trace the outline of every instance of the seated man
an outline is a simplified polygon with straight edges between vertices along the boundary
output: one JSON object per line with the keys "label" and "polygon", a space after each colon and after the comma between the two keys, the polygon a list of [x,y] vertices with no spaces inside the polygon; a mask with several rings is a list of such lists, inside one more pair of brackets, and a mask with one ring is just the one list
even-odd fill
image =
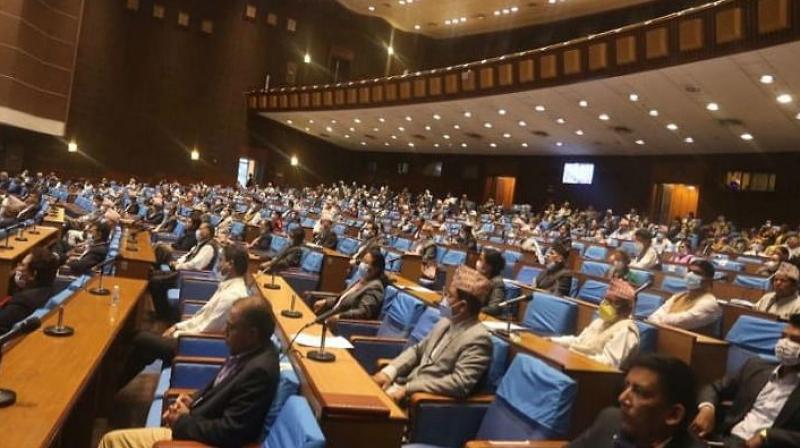
{"label": "seated man", "polygon": [[300,266],[302,258],[302,251],[305,236],[303,228],[298,226],[289,231],[290,237],[290,244],[285,247],[282,251],[277,254],[270,260],[265,262],[260,265],[261,270],[268,273],[276,273],[283,270],[291,268],[296,268]]}
{"label": "seated man", "polygon": [[88,273],[95,266],[105,260],[109,250],[109,245],[108,241],[110,234],[110,229],[108,225],[102,222],[95,222],[90,224],[87,230],[87,237],[83,244],[83,250],[79,256],[76,252],[77,249],[73,249],[67,259],[65,265],[69,269],[69,273],[75,275],[83,275]]}
{"label": "seated man", "polygon": [[577,336],[559,336],[551,338],[555,342],[567,346],[572,350],[586,355],[599,362],[619,368],[623,368],[630,356],[635,355],[638,349],[639,339],[639,332],[638,327],[631,317],[635,292],[630,284],[622,280],[614,279],[610,284],[604,298],[599,307],[599,317],[593,321]]}
{"label": "seated man", "polygon": [[236,246],[226,246],[220,258],[220,273],[223,279],[210,299],[192,317],[171,326],[161,336],[145,331],[140,331],[133,337],[131,354],[127,359],[120,384],[121,387],[127,384],[145,367],[157,359],[170,363],[174,357],[177,346],[177,337],[185,333],[222,333],[225,329],[225,322],[232,305],[236,300],[249,295],[248,288],[245,277],[248,267],[248,254],[243,248]]}
{"label": "seated man", "polygon": [[[506,310],[497,306],[506,299],[505,284],[503,280],[502,273],[505,266],[505,260],[502,254],[498,251],[492,248],[486,247],[480,254],[476,264],[476,269],[490,281],[491,285],[491,289],[487,301],[487,305],[484,307],[483,312],[493,316],[500,316],[505,315]],[[516,315],[515,310],[509,310],[513,315]]]}
{"label": "seated man", "polygon": [[0,307],[0,334],[6,333],[17,323],[25,319],[38,308],[44,306],[53,294],[53,284],[58,267],[58,261],[54,254],[41,247],[35,247],[22,261],[16,268],[13,274],[13,280],[16,291],[6,303]]}
{"label": "seated man", "polygon": [[227,320],[225,338],[231,354],[213,381],[206,388],[191,395],[180,395],[162,417],[168,428],[123,429],[106,434],[99,444],[99,448],[151,448],[157,441],[172,440],[184,440],[225,447],[238,447],[259,441],[263,430],[265,417],[276,393],[280,370],[277,350],[270,340],[275,327],[270,304],[262,298],[253,296],[240,299],[234,303]]}
{"label": "seated man", "polygon": [[783,261],[773,275],[772,280],[773,292],[766,293],[755,305],[756,310],[773,314],[778,316],[783,319],[787,319],[791,315],[800,313],[800,295],[798,295],[798,282],[800,279],[800,270],[794,265]]}
{"label": "seated man", "polygon": [[704,388],[700,394],[699,413],[692,424],[692,428],[701,438],[715,434],[715,425],[719,406],[722,401],[733,400],[732,407],[723,415],[721,426],[716,432],[725,439],[725,447],[800,447],[800,360],[800,313],[789,318],[789,323],[774,350],[779,362],[778,366],[756,355],[747,361],[735,376],[723,378]]}
{"label": "seated man", "polygon": [[700,448],[706,445],[692,436],[687,430],[694,409],[695,398],[693,394],[695,383],[692,371],[685,363],[675,358],[654,354],[635,357],[625,378],[625,388],[619,396],[619,408],[610,407],[602,411],[589,429],[568,445],[569,448],[623,448],[627,447]]}
{"label": "seated man", "polygon": [[674,294],[647,319],[654,323],[674,326],[688,330],[696,330],[707,335],[712,329],[713,325],[721,315],[722,310],[711,290],[715,271],[713,264],[706,260],[700,259],[695,259],[688,266],[688,271],[685,277],[688,290]]}
{"label": "seated man", "polygon": [[572,278],[571,271],[566,266],[566,262],[569,252],[568,248],[559,244],[555,244],[549,248],[546,254],[546,269],[540,272],[536,278],[534,286],[539,289],[547,290],[551,293],[563,296],[569,295],[572,283]]}
{"label": "seated man", "polygon": [[461,265],[456,271],[446,296],[439,305],[443,317],[423,340],[403,352],[386,367],[373,376],[374,381],[386,390],[388,395],[398,402],[404,402],[412,393],[427,392],[461,399],[472,393],[487,370],[491,361],[493,345],[490,334],[477,318],[491,287],[489,281],[475,270]]}
{"label": "seated man", "polygon": [[355,282],[338,297],[332,297],[318,300],[312,305],[315,313],[320,314],[332,309],[338,309],[344,311],[337,316],[329,319],[329,323],[335,322],[337,318],[371,320],[377,319],[381,309],[385,284],[387,280],[384,274],[385,264],[385,259],[379,248],[375,248],[365,255],[361,262],[360,268],[364,273],[362,278]]}
{"label": "seated man", "polygon": [[314,234],[313,243],[329,249],[335,250],[338,242],[338,237],[332,229],[332,222],[330,216],[323,216],[320,220],[320,227],[319,232]]}

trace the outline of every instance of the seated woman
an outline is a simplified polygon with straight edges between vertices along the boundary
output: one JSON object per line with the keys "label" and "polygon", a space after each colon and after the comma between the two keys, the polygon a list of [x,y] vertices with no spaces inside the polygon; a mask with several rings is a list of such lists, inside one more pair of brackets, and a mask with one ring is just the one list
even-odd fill
{"label": "seated woman", "polygon": [[58,259],[53,253],[41,247],[36,247],[27,255],[22,260],[13,273],[13,280],[15,291],[9,300],[0,307],[0,334],[6,333],[17,323],[25,319],[38,308],[45,305],[54,292],[52,287],[58,267]]}
{"label": "seated woman", "polygon": [[770,276],[776,273],[781,263],[789,260],[789,249],[785,246],[774,246],[770,249],[769,254],[770,260],[765,263],[757,269],[756,274]]}
{"label": "seated woman", "polygon": [[337,297],[330,297],[318,300],[313,303],[315,313],[320,314],[333,309],[337,309],[343,312],[337,316],[340,318],[370,320],[376,320],[380,312],[384,289],[387,280],[384,274],[385,266],[385,259],[379,248],[374,248],[363,257],[360,268],[364,275]]}
{"label": "seated woman", "polygon": [[305,234],[302,227],[296,226],[290,232],[290,244],[277,254],[270,260],[265,262],[260,265],[261,270],[268,273],[278,272],[286,269],[299,267],[301,262],[302,254],[302,250],[304,243]]}
{"label": "seated woman", "polygon": [[559,336],[550,338],[555,342],[568,347],[575,352],[581,353],[599,362],[623,369],[628,359],[638,351],[639,339],[639,332],[638,327],[631,317],[635,293],[633,287],[628,283],[619,279],[613,279],[610,284],[605,297],[599,307],[599,317],[593,321],[577,336]]}
{"label": "seated woman", "polygon": [[429,223],[425,223],[421,228],[419,238],[412,244],[411,252],[422,256],[422,277],[432,281],[436,276],[436,245],[433,238],[434,230],[433,226]]}
{"label": "seated woman", "polygon": [[572,277],[571,272],[566,266],[566,259],[569,253],[569,249],[561,244],[554,244],[548,251],[546,255],[546,269],[540,272],[535,281],[534,286],[539,289],[547,290],[551,293],[564,296],[569,295],[572,284]]}
{"label": "seated woman", "polygon": [[505,260],[500,252],[492,248],[485,248],[480,254],[479,258],[476,263],[476,270],[490,281],[491,287],[487,300],[487,305],[483,308],[483,312],[493,316],[503,316],[510,312],[512,316],[516,315],[515,310],[506,310],[497,306],[497,305],[505,300],[505,285],[501,274],[505,266]]}
{"label": "seated woman", "polygon": [[630,264],[631,267],[641,269],[654,269],[660,265],[660,261],[658,253],[652,245],[652,235],[647,229],[640,229],[635,232],[634,237],[639,253]]}
{"label": "seated woman", "polygon": [[619,250],[614,250],[609,257],[608,261],[611,265],[611,267],[607,273],[605,278],[614,279],[620,279],[629,283],[633,283],[632,275],[629,267],[631,261],[630,257],[626,252]]}
{"label": "seated woman", "polygon": [[680,240],[676,245],[676,250],[668,260],[669,263],[680,264],[688,264],[694,257],[690,250],[688,241],[684,240]]}
{"label": "seated woman", "polygon": [[695,259],[688,266],[689,270],[686,275],[687,291],[677,293],[671,297],[649,317],[649,321],[658,324],[669,325],[706,334],[710,334],[713,330],[713,325],[721,315],[721,310],[716,298],[711,291],[715,270],[713,264],[706,260],[700,259]]}

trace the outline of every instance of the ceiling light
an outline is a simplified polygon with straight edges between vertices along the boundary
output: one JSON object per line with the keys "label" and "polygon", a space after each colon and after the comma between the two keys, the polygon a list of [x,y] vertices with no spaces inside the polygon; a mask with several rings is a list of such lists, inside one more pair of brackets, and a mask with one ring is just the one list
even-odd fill
{"label": "ceiling light", "polygon": [[493,148],[496,148],[497,147],[496,143],[490,143],[490,145],[489,146]]}
{"label": "ceiling light", "polygon": [[706,104],[706,109],[710,111],[717,111],[719,110],[719,106],[717,103],[713,102]]}
{"label": "ceiling light", "polygon": [[351,132],[355,132],[355,128],[354,127],[350,127],[349,130]]}
{"label": "ceiling light", "polygon": [[629,100],[633,102],[636,102],[640,99],[639,98],[638,94],[635,93],[631,93],[629,96]]}
{"label": "ceiling light", "polygon": [[502,115],[506,115],[506,113],[507,113],[505,109],[500,109],[496,112],[498,112],[498,114],[502,116]]}
{"label": "ceiling light", "polygon": [[454,123],[453,128],[458,130],[459,128],[460,130],[460,126],[459,124],[455,124]]}
{"label": "ceiling light", "polygon": [[503,136],[505,138],[511,138],[511,134],[509,133],[504,133]]}
{"label": "ceiling light", "polygon": [[520,127],[524,127],[528,124],[525,121],[521,120],[518,123],[518,124]]}
{"label": "ceiling light", "polygon": [[371,5],[369,7],[368,5],[368,9],[370,12],[374,12],[375,11],[375,7]]}
{"label": "ceiling light", "polygon": [[400,125],[397,129],[401,132],[404,132],[405,130],[405,128],[401,126]]}
{"label": "ceiling light", "polygon": [[309,124],[313,124],[316,122],[312,119],[309,119],[308,122]]}
{"label": "ceiling light", "polygon": [[290,125],[294,123],[293,122],[291,119],[287,119],[286,122],[286,123]]}
{"label": "ceiling light", "polygon": [[413,142],[409,142],[408,145],[408,146],[413,148],[415,145]]}
{"label": "ceiling light", "polygon": [[345,134],[344,137],[344,138],[349,139],[350,137],[350,135],[349,134]]}
{"label": "ceiling light", "polygon": [[328,126],[326,126],[325,130],[328,132],[333,132],[333,131],[332,127]]}
{"label": "ceiling light", "polygon": [[442,119],[440,118],[442,117],[438,114],[434,114],[433,117],[433,119],[438,120]]}
{"label": "ceiling light", "polygon": [[516,13],[518,11],[518,7],[516,6],[514,6],[510,8],[511,12]]}
{"label": "ceiling light", "polygon": [[529,145],[525,142],[521,143],[521,145],[523,148],[527,148],[528,146]]}
{"label": "ceiling light", "polygon": [[774,81],[774,77],[771,75],[762,75],[760,78],[760,82],[763,84],[772,84]]}
{"label": "ceiling light", "polygon": [[451,22],[449,19],[444,21],[445,25],[450,25],[451,23]]}
{"label": "ceiling light", "polygon": [[[292,155],[290,161],[291,166],[298,166],[299,162],[298,158],[296,155]],[[363,145],[363,142],[362,143]]]}
{"label": "ceiling light", "polygon": [[495,16],[499,16],[501,13],[501,11],[497,10],[495,10],[494,13]]}
{"label": "ceiling light", "polygon": [[468,144],[467,146],[467,143],[461,143],[461,147],[463,148],[467,148]]}
{"label": "ceiling light", "polygon": [[358,118],[354,118],[354,122],[358,124],[362,123],[360,122],[362,121]]}
{"label": "ceiling light", "polygon": [[384,123],[385,121],[386,120],[382,117],[379,117],[378,120],[379,122]]}
{"label": "ceiling light", "polygon": [[656,117],[660,115],[659,114],[658,110],[654,109],[653,109],[649,111],[649,115],[652,117]]}
{"label": "ceiling light", "polygon": [[540,105],[537,105],[535,108],[536,111],[540,112],[544,112],[546,110],[544,106]]}
{"label": "ceiling light", "polygon": [[384,146],[388,146],[386,147],[390,146],[389,142],[384,142]]}
{"label": "ceiling light", "polygon": [[608,121],[610,118],[611,117],[607,114],[603,113],[599,115],[598,118],[603,121]]}
{"label": "ceiling light", "polygon": [[678,130],[678,126],[677,125],[673,123],[670,123],[666,125],[666,128],[672,131],[674,131]]}
{"label": "ceiling light", "polygon": [[634,142],[638,145],[644,145],[645,143],[645,141],[641,139],[639,139]]}
{"label": "ceiling light", "polygon": [[460,20],[459,21],[462,23],[463,23],[467,21],[466,17],[462,17],[458,19]]}
{"label": "ceiling light", "polygon": [[304,63],[309,64],[307,63],[311,63],[311,57],[309,53],[305,53],[303,59]]}
{"label": "ceiling light", "polygon": [[431,130],[431,126],[427,125],[426,124],[425,129],[426,131],[430,131]]}
{"label": "ceiling light", "polygon": [[415,24],[414,27],[415,30],[420,30],[421,28],[422,27],[418,24]]}
{"label": "ceiling light", "polygon": [[492,128],[494,126],[491,123],[487,122],[485,122],[483,126],[488,129]]}
{"label": "ceiling light", "polygon": [[379,128],[375,127],[374,129],[373,127],[373,132],[379,132]]}
{"label": "ceiling light", "polygon": [[584,108],[588,107],[589,104],[588,101],[584,100],[582,100],[578,103],[580,107]]}
{"label": "ceiling light", "polygon": [[556,146],[560,147],[563,146],[563,142],[558,141],[560,142],[556,142]]}
{"label": "ceiling light", "polygon": [[397,136],[395,135],[391,135],[391,139],[392,139],[396,140],[397,138]]}
{"label": "ceiling light", "polygon": [[753,136],[749,133],[744,133],[740,135],[740,137],[742,140],[749,141],[753,140]]}
{"label": "ceiling light", "polygon": [[782,94],[778,96],[777,95],[776,100],[781,104],[787,104],[792,102],[793,101],[793,97],[791,95],[787,94]]}
{"label": "ceiling light", "polygon": [[465,116],[463,117],[470,118],[472,116],[471,112],[467,111],[465,111],[463,115]]}
{"label": "ceiling light", "polygon": [[506,8],[505,8],[501,10],[502,14],[506,15],[510,13],[510,10]]}
{"label": "ceiling light", "polygon": [[566,120],[563,118],[559,118],[555,121],[559,124],[563,124],[562,125],[566,123]]}
{"label": "ceiling light", "polygon": [[451,137],[447,134],[444,134],[442,137],[444,138],[442,139],[449,140],[450,138]]}
{"label": "ceiling light", "polygon": [[575,134],[580,136],[584,135],[584,131],[583,131],[579,129],[575,131]]}
{"label": "ceiling light", "polygon": [[440,147],[439,146],[439,144],[438,143],[434,143],[433,147],[434,146],[436,148]]}
{"label": "ceiling light", "polygon": [[799,113],[794,117],[798,120],[800,120],[800,113]]}
{"label": "ceiling light", "polygon": [[694,143],[694,139],[691,137],[686,137],[684,140],[685,143],[689,144]]}
{"label": "ceiling light", "polygon": [[409,116],[405,116],[405,120],[409,122],[413,121],[411,120],[413,119]]}
{"label": "ceiling light", "polygon": [[309,127],[305,127],[304,129],[307,133],[308,131],[309,133],[310,129]]}
{"label": "ceiling light", "polygon": [[336,124],[338,122],[334,119],[333,119],[329,122],[332,124]]}
{"label": "ceiling light", "polygon": [[362,141],[359,143],[363,146],[366,146],[366,142]]}
{"label": "ceiling light", "polygon": [[[76,142],[72,141],[68,144],[68,152],[73,153],[78,151],[78,146]],[[193,154],[197,152],[196,150],[197,149],[193,150]],[[197,158],[193,158],[192,160],[197,160]],[[198,154],[198,159],[199,157],[199,152]]]}

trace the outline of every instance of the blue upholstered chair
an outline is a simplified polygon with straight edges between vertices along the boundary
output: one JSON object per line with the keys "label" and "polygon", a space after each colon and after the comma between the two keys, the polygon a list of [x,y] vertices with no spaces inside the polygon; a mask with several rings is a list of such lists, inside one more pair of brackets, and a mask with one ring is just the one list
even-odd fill
{"label": "blue upholstered chair", "polygon": [[550,294],[534,292],[532,301],[529,303],[522,321],[522,325],[539,335],[546,336],[573,334],[575,330],[578,306],[572,301],[566,300]]}
{"label": "blue upholstered chair", "polygon": [[325,438],[307,401],[303,396],[295,395],[289,398],[283,406],[263,444],[263,448],[325,448]]}
{"label": "blue upholstered chair", "polygon": [[605,295],[608,288],[608,283],[596,280],[588,279],[580,287],[577,294],[577,298],[594,303],[599,303]]}
{"label": "blue upholstered chair", "polygon": [[726,374],[735,374],[749,358],[756,356],[775,361],[774,348],[786,325],[785,323],[770,320],[754,316],[742,315],[736,321],[725,336],[725,340],[729,343],[728,357],[726,370]]}

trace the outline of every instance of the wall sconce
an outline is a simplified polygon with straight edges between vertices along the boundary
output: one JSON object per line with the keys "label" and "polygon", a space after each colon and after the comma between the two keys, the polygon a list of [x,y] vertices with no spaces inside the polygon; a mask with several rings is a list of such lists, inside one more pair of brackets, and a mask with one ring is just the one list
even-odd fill
{"label": "wall sconce", "polygon": [[70,153],[74,153],[78,151],[78,146],[76,142],[75,141],[71,141],[68,145],[68,152]]}
{"label": "wall sconce", "polygon": [[196,161],[199,160],[199,151],[195,148],[193,149],[192,150],[190,156],[192,161]]}
{"label": "wall sconce", "polygon": [[290,162],[291,166],[295,167],[299,165],[299,161],[297,156],[293,155],[290,160]]}

